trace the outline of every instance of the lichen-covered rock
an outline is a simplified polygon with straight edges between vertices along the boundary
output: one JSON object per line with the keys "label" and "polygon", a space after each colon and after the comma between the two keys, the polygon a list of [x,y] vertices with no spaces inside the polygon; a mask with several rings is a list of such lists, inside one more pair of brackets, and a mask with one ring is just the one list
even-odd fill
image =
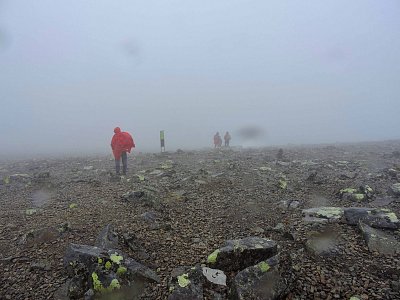
{"label": "lichen-covered rock", "polygon": [[335,222],[340,221],[343,216],[344,212],[343,208],[337,207],[318,207],[314,208],[305,209],[302,211],[305,218],[304,220],[307,222],[315,222],[320,223]]}
{"label": "lichen-covered rock", "polygon": [[96,240],[95,246],[100,248],[107,249],[114,249],[118,248],[118,237],[111,224],[107,224],[102,230],[98,236]]}
{"label": "lichen-covered rock", "polygon": [[191,267],[183,267],[173,270],[169,284],[169,288],[170,294],[167,300],[186,300],[190,299],[197,300],[203,300],[203,284],[205,278],[202,273],[202,269],[198,266],[190,268]]}
{"label": "lichen-covered rock", "polygon": [[340,253],[336,239],[330,236],[318,236],[307,240],[307,241],[305,245],[308,252],[309,252],[313,255],[318,256],[324,256],[324,257],[337,255]]}
{"label": "lichen-covered rock", "polygon": [[383,209],[361,208],[344,208],[344,218],[347,224],[352,225],[358,225],[360,219],[364,223],[375,228],[396,229],[400,228],[400,223],[395,213],[394,213],[388,209]]}
{"label": "lichen-covered rock", "polygon": [[222,248],[216,250],[208,256],[207,262],[210,267],[220,269],[224,271],[236,271],[253,265],[259,262],[267,259],[277,254],[277,243],[268,239],[257,237],[247,237],[247,238],[236,240],[228,240]]}
{"label": "lichen-covered rock", "polygon": [[390,191],[396,196],[400,196],[400,183],[396,183],[392,185],[391,184]]}
{"label": "lichen-covered rock", "polygon": [[275,256],[265,261],[261,261],[257,265],[251,266],[239,272],[234,279],[232,295],[232,299],[239,300],[257,299],[262,300],[267,300],[282,299],[288,292],[288,286],[285,280],[281,275],[278,266],[279,261]]}
{"label": "lichen-covered rock", "polygon": [[92,268],[93,264],[97,264],[99,259],[105,259],[107,256],[107,251],[98,247],[83,245],[75,244],[71,243],[68,247],[64,256],[64,266],[67,267],[74,262],[79,262],[84,264],[88,268]]}
{"label": "lichen-covered rock", "polygon": [[400,242],[398,241],[392,236],[379,229],[375,229],[367,225],[360,221],[359,227],[366,242],[370,251],[373,252],[378,252],[382,254],[387,254],[392,255],[399,251],[400,247]]}

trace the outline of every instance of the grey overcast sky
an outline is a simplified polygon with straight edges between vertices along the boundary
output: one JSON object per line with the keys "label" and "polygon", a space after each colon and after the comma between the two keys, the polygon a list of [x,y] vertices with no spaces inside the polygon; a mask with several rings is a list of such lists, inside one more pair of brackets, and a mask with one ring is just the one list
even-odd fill
{"label": "grey overcast sky", "polygon": [[[271,145],[293,143],[344,142],[400,138],[400,1],[337,0],[329,1],[204,0],[200,1],[174,0],[119,1],[87,0],[0,0],[0,154],[18,154],[96,152],[108,152],[114,126],[119,126],[133,134],[139,151],[158,150],[159,129],[166,129],[167,149],[185,149],[211,146],[214,132],[232,132],[234,145]],[[248,126],[261,128],[266,133],[254,141],[245,141],[236,134],[240,129]]]}

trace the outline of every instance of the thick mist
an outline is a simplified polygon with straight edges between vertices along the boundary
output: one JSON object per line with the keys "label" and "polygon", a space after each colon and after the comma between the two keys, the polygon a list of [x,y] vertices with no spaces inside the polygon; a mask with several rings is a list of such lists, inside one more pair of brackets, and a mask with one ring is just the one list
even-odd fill
{"label": "thick mist", "polygon": [[[0,1],[0,155],[30,155],[44,153],[110,153],[109,145],[115,126],[132,133],[139,151],[157,151],[159,146],[159,130],[165,130],[167,150],[210,147],[216,130],[223,134],[228,130],[232,133],[232,145],[257,146],[296,143],[348,142],[399,138],[400,118],[399,86],[400,64],[400,5],[398,1],[196,1],[31,1]],[[245,139],[246,128],[256,128],[260,134],[252,139]]]}

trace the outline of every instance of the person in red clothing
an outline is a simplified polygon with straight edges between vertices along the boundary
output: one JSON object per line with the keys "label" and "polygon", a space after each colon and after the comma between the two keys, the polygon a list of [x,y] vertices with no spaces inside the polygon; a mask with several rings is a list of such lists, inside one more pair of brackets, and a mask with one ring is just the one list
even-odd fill
{"label": "person in red clothing", "polygon": [[116,174],[119,175],[120,173],[120,159],[122,158],[123,169],[122,173],[126,176],[127,166],[127,152],[130,153],[131,149],[135,147],[135,144],[131,135],[127,132],[122,132],[120,128],[116,127],[114,130],[114,135],[111,141],[111,146],[115,160],[116,168]]}
{"label": "person in red clothing", "polygon": [[222,140],[218,131],[214,136],[214,148],[221,147],[222,145]]}

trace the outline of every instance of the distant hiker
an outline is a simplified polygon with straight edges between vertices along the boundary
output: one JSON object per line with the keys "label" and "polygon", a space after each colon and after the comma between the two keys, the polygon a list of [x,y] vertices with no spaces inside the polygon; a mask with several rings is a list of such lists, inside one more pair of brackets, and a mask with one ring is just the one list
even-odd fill
{"label": "distant hiker", "polygon": [[135,147],[135,144],[131,135],[127,132],[122,132],[120,128],[116,127],[114,130],[114,135],[111,141],[111,146],[115,160],[116,170],[116,174],[119,175],[120,173],[120,159],[122,158],[123,169],[122,173],[126,176],[127,166],[127,152],[131,153],[131,149]]}
{"label": "distant hiker", "polygon": [[231,136],[228,131],[227,131],[225,135],[224,134],[225,147],[229,147],[230,139],[231,141]]}
{"label": "distant hiker", "polygon": [[214,136],[214,146],[215,148],[223,146],[222,145],[222,137],[221,139],[220,135],[218,131]]}
{"label": "distant hiker", "polygon": [[277,156],[277,160],[282,160],[283,158],[283,150],[281,147],[278,151]]}

